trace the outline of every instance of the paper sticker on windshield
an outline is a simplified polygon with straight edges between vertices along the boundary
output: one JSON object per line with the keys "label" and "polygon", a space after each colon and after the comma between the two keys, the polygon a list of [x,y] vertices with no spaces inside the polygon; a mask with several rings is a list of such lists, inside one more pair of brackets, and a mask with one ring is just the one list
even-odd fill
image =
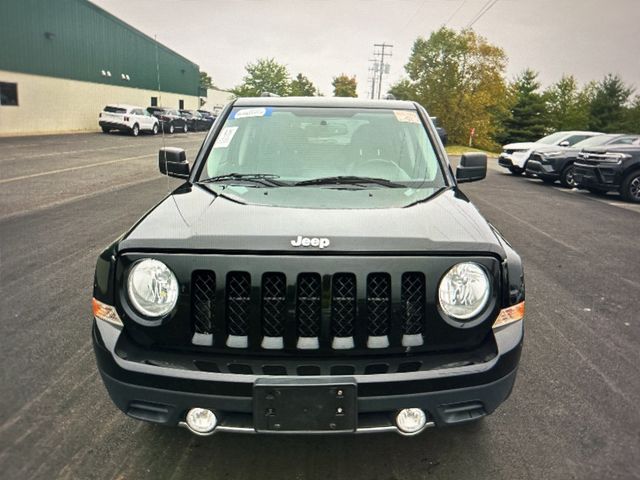
{"label": "paper sticker on windshield", "polygon": [[215,143],[213,147],[214,149],[219,148],[227,148],[232,140],[239,126],[233,126],[231,127],[226,127],[222,129],[222,130],[216,139]]}
{"label": "paper sticker on windshield", "polygon": [[399,110],[394,110],[394,114],[396,118],[399,122],[410,123],[414,123],[419,124],[420,122],[418,115],[415,111]]}
{"label": "paper sticker on windshield", "polygon": [[270,107],[260,107],[258,108],[250,108],[238,110],[232,113],[231,119],[236,119],[256,117],[261,117],[270,116],[272,108]]}

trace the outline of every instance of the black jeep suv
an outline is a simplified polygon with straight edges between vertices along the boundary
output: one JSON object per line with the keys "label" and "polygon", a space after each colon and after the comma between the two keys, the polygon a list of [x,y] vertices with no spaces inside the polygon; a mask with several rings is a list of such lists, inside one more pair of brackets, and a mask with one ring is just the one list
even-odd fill
{"label": "black jeep suv", "polygon": [[578,188],[587,189],[594,193],[605,193],[611,191],[618,191],[624,199],[640,204],[640,146],[610,146],[583,150],[575,164],[575,178]]}
{"label": "black jeep suv", "polygon": [[604,146],[640,145],[640,135],[616,134],[604,134],[594,136],[577,143],[570,147],[546,146],[535,150],[531,155],[526,165],[526,173],[535,175],[546,183],[554,183],[557,179],[564,187],[571,188],[578,187],[574,177],[575,169],[574,164],[579,154],[583,149]]}
{"label": "black jeep suv", "polygon": [[345,99],[261,97],[237,99],[224,110],[190,166],[182,149],[163,147],[158,158],[161,173],[184,179],[184,183],[153,208],[138,223],[101,254],[96,265],[93,305],[93,343],[101,376],[115,405],[134,418],[169,425],[181,425],[202,436],[219,431],[284,433],[396,431],[409,436],[430,427],[476,420],[490,413],[511,394],[522,346],[525,291],[521,259],[495,228],[485,220],[457,185],[486,176],[486,155],[463,154],[455,175],[426,111],[414,102]]}

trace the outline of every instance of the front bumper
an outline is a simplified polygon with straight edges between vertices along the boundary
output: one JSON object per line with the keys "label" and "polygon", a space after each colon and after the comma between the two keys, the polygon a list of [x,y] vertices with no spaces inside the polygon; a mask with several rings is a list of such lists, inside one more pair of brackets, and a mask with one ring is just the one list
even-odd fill
{"label": "front bumper", "polygon": [[[402,373],[321,377],[314,378],[353,382],[357,385],[357,433],[397,430],[393,420],[394,414],[398,409],[416,407],[427,411],[431,426],[441,426],[475,420],[493,412],[509,395],[514,384],[523,340],[523,322],[519,321],[495,331],[498,354],[485,363]],[[197,407],[207,408],[215,411],[219,418],[219,425],[216,430],[255,433],[253,394],[254,384],[261,379],[285,378],[288,383],[304,385],[312,377],[306,376],[275,377],[260,375],[234,374],[172,368],[160,365],[130,361],[118,354],[117,344],[121,329],[98,319],[93,327],[93,342],[99,370],[111,398],[122,411],[133,418],[168,425],[181,425],[189,408]]]}
{"label": "front bumper", "polygon": [[498,161],[499,165],[505,168],[515,168],[524,169],[526,165],[527,161],[529,157],[529,152],[525,151],[518,151],[520,152],[507,153],[503,153],[499,156]]}
{"label": "front bumper", "polygon": [[536,175],[541,178],[558,179],[560,175],[556,171],[554,165],[546,163],[542,163],[541,161],[534,159],[530,159],[526,165],[526,172],[529,174]]}
{"label": "front bumper", "polygon": [[605,191],[618,190],[621,184],[622,176],[622,168],[617,164],[603,164],[589,165],[577,162],[575,164],[574,178],[578,185],[578,188],[590,188]]}
{"label": "front bumper", "polygon": [[498,162],[499,166],[501,166],[505,168],[509,168],[513,167],[513,163],[510,154],[508,154],[502,153],[498,158]]}

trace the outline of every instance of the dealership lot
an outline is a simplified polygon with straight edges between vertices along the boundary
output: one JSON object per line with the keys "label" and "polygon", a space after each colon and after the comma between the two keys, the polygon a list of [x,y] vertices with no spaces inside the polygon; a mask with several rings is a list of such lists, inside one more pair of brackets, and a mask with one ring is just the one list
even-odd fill
{"label": "dealership lot", "polygon": [[185,148],[192,160],[205,134],[130,137],[98,134],[0,139],[0,235],[1,289],[0,357],[3,365],[0,404],[0,476],[7,478],[364,478],[368,479],[441,478],[638,478],[640,415],[636,400],[640,397],[640,348],[640,276],[640,206],[626,203],[614,195],[600,196],[548,186],[534,179],[516,178],[502,172],[493,162],[486,181],[462,187],[483,214],[509,239],[524,259],[527,277],[527,334],[519,376],[512,397],[493,415],[476,425],[428,431],[412,439],[392,434],[352,437],[259,437],[223,434],[201,439],[183,430],[158,427],[128,419],[112,405],[98,376],[90,343],[90,304],[93,270],[98,253],[180,181],[163,178],[157,172],[157,151],[163,144]]}

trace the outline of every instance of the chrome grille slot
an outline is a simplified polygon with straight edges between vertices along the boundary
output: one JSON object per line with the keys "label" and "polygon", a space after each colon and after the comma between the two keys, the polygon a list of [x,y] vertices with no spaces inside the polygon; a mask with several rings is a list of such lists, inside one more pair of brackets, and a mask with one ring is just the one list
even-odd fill
{"label": "chrome grille slot", "polygon": [[282,337],[284,331],[284,327],[286,308],[286,278],[284,274],[280,273],[265,273],[262,278],[262,301],[261,305],[262,311],[262,330],[264,335],[270,337]]}
{"label": "chrome grille slot", "polygon": [[408,335],[414,335],[423,333],[425,318],[425,278],[423,273],[419,272],[407,272],[402,275],[402,284],[401,299],[404,319],[403,326],[403,334]]}
{"label": "chrome grille slot", "polygon": [[215,307],[215,295],[216,285],[214,272],[208,271],[195,271],[192,275],[192,313],[194,332],[200,334],[213,334],[214,317]]}
{"label": "chrome grille slot", "polygon": [[245,272],[231,272],[227,275],[226,284],[226,308],[227,330],[229,336],[227,340],[227,346],[243,348],[247,346],[247,341],[249,330],[249,314],[250,302],[251,280],[249,273]]}
{"label": "chrome grille slot", "polygon": [[391,308],[391,280],[389,274],[385,273],[373,273],[368,275],[367,280],[367,296],[366,300],[368,319],[368,332],[371,337],[379,337],[388,335],[390,326]]}
{"label": "chrome grille slot", "polygon": [[321,302],[322,292],[320,275],[316,273],[303,273],[298,276],[297,283],[296,310],[296,315],[298,338],[298,348],[305,349],[314,349],[318,348],[318,338],[320,333],[321,319]]}

